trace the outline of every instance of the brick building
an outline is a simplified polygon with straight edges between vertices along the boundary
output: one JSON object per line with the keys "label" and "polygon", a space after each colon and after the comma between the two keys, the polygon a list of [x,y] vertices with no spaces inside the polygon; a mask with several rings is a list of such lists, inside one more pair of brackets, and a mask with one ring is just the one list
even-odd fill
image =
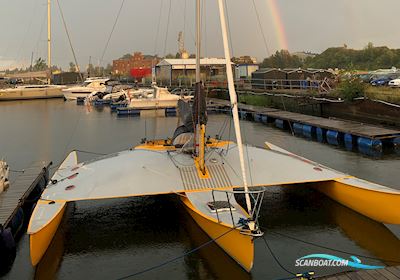
{"label": "brick building", "polygon": [[[113,60],[113,69],[112,71],[114,75],[123,76],[132,76],[132,73],[144,72],[148,73],[149,71],[151,74],[151,70],[159,61],[160,58],[148,55],[144,55],[140,52],[134,52],[134,54],[129,58],[117,59],[119,60]],[[136,71],[140,69],[141,70],[149,70],[147,71]]]}

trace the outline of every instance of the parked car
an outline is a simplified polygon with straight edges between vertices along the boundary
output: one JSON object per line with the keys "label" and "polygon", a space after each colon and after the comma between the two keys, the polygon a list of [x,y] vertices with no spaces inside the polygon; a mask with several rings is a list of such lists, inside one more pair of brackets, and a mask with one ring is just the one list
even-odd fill
{"label": "parked car", "polygon": [[391,87],[400,87],[400,78],[396,78],[398,79],[394,79],[390,81],[389,81],[388,85]]}
{"label": "parked car", "polygon": [[397,76],[393,76],[389,75],[390,76],[381,76],[374,79],[369,83],[373,86],[384,86],[388,85],[389,82],[394,79],[398,77]]}

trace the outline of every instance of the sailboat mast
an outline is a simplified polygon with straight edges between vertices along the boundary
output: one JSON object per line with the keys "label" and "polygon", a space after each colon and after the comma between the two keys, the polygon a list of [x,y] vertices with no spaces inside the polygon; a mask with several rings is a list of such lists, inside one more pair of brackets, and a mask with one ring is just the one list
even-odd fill
{"label": "sailboat mast", "polygon": [[200,75],[200,56],[201,50],[200,46],[201,42],[201,30],[200,32],[201,24],[201,0],[196,0],[196,83],[200,83],[201,76]]}
{"label": "sailboat mast", "polygon": [[[201,98],[204,98],[203,93],[201,82],[200,59],[201,55],[201,0],[196,0],[196,89],[197,95],[201,96]],[[196,144],[198,144],[197,160],[199,168],[203,175],[207,174],[206,173],[205,160],[205,137],[206,125],[199,120],[195,123],[197,123],[196,130],[198,136],[198,140]],[[199,108],[196,108],[197,112],[200,113],[201,102],[197,102]],[[200,118],[199,115],[196,117]]]}
{"label": "sailboat mast", "polygon": [[239,121],[238,106],[237,97],[234,85],[229,44],[228,45],[227,27],[226,23],[225,10],[223,0],[218,0],[221,28],[223,40],[225,58],[226,60],[226,71],[228,83],[228,88],[230,96],[231,105],[237,144],[238,146],[239,156],[243,182],[243,186],[246,193],[245,195],[247,208],[249,215],[251,212],[251,201],[248,192],[248,187],[246,175],[244,158],[242,141],[240,128]]}
{"label": "sailboat mast", "polygon": [[48,54],[48,84],[52,83],[51,82],[51,72],[52,74],[51,67],[51,0],[48,0],[47,3],[47,30],[48,36],[47,40]]}

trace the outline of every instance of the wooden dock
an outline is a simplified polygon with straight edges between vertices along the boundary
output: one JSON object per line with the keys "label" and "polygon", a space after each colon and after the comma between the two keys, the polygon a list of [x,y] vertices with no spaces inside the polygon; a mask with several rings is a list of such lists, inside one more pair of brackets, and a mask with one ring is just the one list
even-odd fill
{"label": "wooden dock", "polygon": [[362,270],[354,272],[346,272],[324,277],[318,278],[316,279],[333,280],[399,280],[400,278],[400,266],[396,267],[387,267],[382,269],[376,270]]}
{"label": "wooden dock", "polygon": [[[270,118],[277,119],[293,123],[299,123],[321,129],[337,131],[344,134],[349,134],[370,139],[379,139],[377,140],[390,139],[400,137],[400,130],[391,129],[347,120],[329,119],[296,113],[270,108],[240,104],[239,105],[239,109],[254,114],[264,115]],[[221,108],[225,107],[227,110],[230,106],[230,102],[225,100],[215,99],[210,99],[208,107]]]}
{"label": "wooden dock", "polygon": [[[25,169],[23,173],[13,182],[7,190],[0,194],[0,224],[5,228],[7,228],[10,222],[18,210],[25,202],[33,190],[47,174],[50,164],[46,162],[34,162],[29,168]],[[42,184],[46,184],[46,180],[44,180]]]}

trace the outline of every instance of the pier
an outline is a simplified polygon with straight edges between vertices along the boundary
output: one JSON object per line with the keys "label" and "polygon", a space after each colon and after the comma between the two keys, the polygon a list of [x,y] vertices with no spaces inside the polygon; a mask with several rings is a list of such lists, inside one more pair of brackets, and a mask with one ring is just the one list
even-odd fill
{"label": "pier", "polygon": [[49,163],[36,162],[25,170],[7,190],[0,194],[0,223],[4,228],[8,227],[12,219],[15,215],[19,208],[24,205],[25,202],[32,192],[43,179],[47,179]]}
{"label": "pier", "polygon": [[44,162],[34,162],[29,168],[25,169],[21,175],[13,182],[12,182],[7,190],[0,194],[0,275],[13,263],[15,256],[15,244],[16,240],[29,219],[34,205],[39,198],[47,183],[48,179],[50,163]]}
{"label": "pier", "polygon": [[400,279],[400,266],[396,266],[398,267],[387,267],[382,269],[374,270],[362,270],[354,272],[346,272],[324,277],[318,278],[316,279],[331,280],[386,280],[396,280]]}
{"label": "pier", "polygon": [[[277,127],[283,129],[290,129],[294,135],[301,136],[310,139],[314,139],[322,143],[326,143],[337,146],[343,145],[346,149],[351,150],[358,149],[358,151],[364,154],[374,156],[382,152],[384,148],[390,147],[396,150],[400,149],[400,130],[393,129],[346,120],[319,117],[270,108],[239,104],[240,116],[243,119],[250,119],[258,122],[267,123],[272,123]],[[208,105],[208,112],[217,112],[228,113],[230,110],[230,102],[225,100],[215,99],[210,99]]]}

